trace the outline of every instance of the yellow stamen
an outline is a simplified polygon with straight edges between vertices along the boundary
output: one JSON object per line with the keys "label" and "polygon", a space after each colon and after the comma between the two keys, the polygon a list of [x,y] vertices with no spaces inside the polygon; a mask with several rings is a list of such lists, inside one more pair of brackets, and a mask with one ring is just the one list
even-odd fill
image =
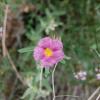
{"label": "yellow stamen", "polygon": [[46,48],[44,51],[45,56],[47,57],[51,57],[53,55],[53,51],[49,48]]}

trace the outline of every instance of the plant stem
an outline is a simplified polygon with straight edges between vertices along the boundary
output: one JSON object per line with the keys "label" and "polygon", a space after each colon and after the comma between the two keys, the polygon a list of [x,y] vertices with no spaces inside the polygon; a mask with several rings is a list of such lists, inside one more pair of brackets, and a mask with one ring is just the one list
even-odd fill
{"label": "plant stem", "polygon": [[99,92],[100,88],[99,86],[88,99],[88,100],[92,100],[93,97]]}
{"label": "plant stem", "polygon": [[42,88],[42,78],[43,72],[43,68],[41,68],[40,77],[40,92]]}
{"label": "plant stem", "polygon": [[56,95],[55,97],[55,91],[54,80],[54,76],[55,70],[57,66],[57,64],[55,64],[52,74],[52,81],[53,93],[53,100],[55,100]]}
{"label": "plant stem", "polygon": [[6,5],[5,8],[5,14],[3,26],[3,30],[2,43],[2,47],[3,51],[2,49],[3,53],[3,57],[7,56],[6,55],[6,43],[5,45],[6,39],[6,33],[7,21],[8,13],[9,5]]}

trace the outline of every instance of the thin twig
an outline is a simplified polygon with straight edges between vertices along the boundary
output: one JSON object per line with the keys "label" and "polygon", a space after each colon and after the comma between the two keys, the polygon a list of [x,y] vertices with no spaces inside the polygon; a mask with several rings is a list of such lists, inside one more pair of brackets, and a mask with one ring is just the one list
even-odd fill
{"label": "thin twig", "polygon": [[57,64],[55,64],[52,74],[52,81],[53,93],[53,100],[55,100],[55,91],[54,80],[54,76],[55,70],[57,66]]}
{"label": "thin twig", "polygon": [[[74,88],[73,86],[73,91],[71,97],[73,97],[74,98],[76,94],[77,94],[77,86],[75,86]],[[72,99],[74,100],[76,99],[74,99]]]}
{"label": "thin twig", "polygon": [[41,66],[40,78],[40,92],[42,88],[42,80],[43,68]]}
{"label": "thin twig", "polygon": [[7,56],[6,55],[6,44],[5,46],[6,38],[6,31],[7,23],[7,19],[8,13],[9,5],[4,6],[6,7],[5,10],[5,14],[3,26],[3,30],[2,41],[2,47],[3,51],[2,49],[3,53],[3,57]]}
{"label": "thin twig", "polygon": [[99,86],[94,92],[88,99],[88,100],[92,100],[93,97],[99,92],[100,88]]}
{"label": "thin twig", "polygon": [[[68,83],[67,85],[68,87],[67,94],[71,94],[70,93],[72,89],[72,86]],[[70,97],[67,97],[67,100],[70,100]]]}
{"label": "thin twig", "polygon": [[12,59],[11,58],[11,57],[7,49],[6,50],[8,59],[12,67],[12,68],[14,71],[17,77],[21,82],[23,85],[26,85],[26,83],[22,78],[18,71],[17,70],[15,65]]}
{"label": "thin twig", "polygon": [[4,24],[3,31],[2,44],[3,53],[3,57],[5,57],[7,55],[9,61],[12,67],[12,68],[14,71],[17,77],[21,82],[23,85],[26,85],[26,83],[22,78],[17,70],[15,65],[9,53],[7,48],[6,47],[5,38],[6,40],[6,29],[7,21],[8,11],[9,5],[4,6],[6,7],[5,12]]}
{"label": "thin twig", "polygon": [[63,96],[74,97],[72,98],[76,97],[79,98],[79,96],[67,95],[60,95],[56,96],[55,94],[55,90],[54,79],[54,75],[57,65],[58,64],[55,64],[52,74],[52,81],[53,93],[53,100],[55,100],[56,97],[65,97]]}
{"label": "thin twig", "polygon": [[79,98],[80,96],[68,95],[59,95],[54,97],[65,97],[66,96],[75,98]]}
{"label": "thin twig", "polygon": [[96,99],[96,100],[100,100],[100,93],[97,98]]}

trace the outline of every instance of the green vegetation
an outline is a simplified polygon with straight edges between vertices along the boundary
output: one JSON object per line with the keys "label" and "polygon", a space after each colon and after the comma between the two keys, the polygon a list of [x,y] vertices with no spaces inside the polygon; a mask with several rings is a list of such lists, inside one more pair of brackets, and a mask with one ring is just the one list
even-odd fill
{"label": "green vegetation", "polygon": [[[55,74],[55,81],[56,89],[63,89],[63,87],[68,88],[74,87],[80,84],[82,88],[85,88],[85,86],[89,86],[88,89],[89,88],[93,87],[93,89],[100,85],[100,80],[97,80],[95,76],[96,76],[97,72],[95,71],[95,67],[96,68],[100,69],[100,56],[96,53],[99,53],[100,49],[100,1],[98,0],[0,0],[0,27],[4,26],[3,25],[4,18],[5,14],[5,7],[7,3],[9,6],[7,25],[6,36],[6,46],[13,61],[21,77],[27,82],[28,86],[23,86],[23,85],[17,77],[7,56],[5,57],[2,56],[2,42],[0,37],[0,99],[4,100],[3,98],[5,95],[5,98],[10,98],[7,100],[17,100],[16,97],[19,100],[24,98],[26,100],[34,100],[38,97],[38,100],[44,100],[39,98],[42,96],[44,97],[49,95],[52,91],[51,83],[50,78],[51,80],[52,69],[45,69],[43,72],[43,87],[44,87],[43,91],[39,92],[38,90],[39,88],[39,84],[40,66],[36,66],[36,62],[34,61],[33,54],[33,50],[37,43],[40,39],[46,36],[52,36],[61,37],[64,47],[64,52],[67,58],[67,56],[71,58],[71,59],[65,59],[61,62],[58,65]],[[73,74],[81,70],[85,70],[87,73],[87,79],[84,81],[76,80]],[[70,93],[71,95],[74,88],[70,90],[72,91],[63,90],[64,92],[63,93],[67,94]],[[52,27],[55,27],[54,30],[51,30]],[[88,98],[90,96],[91,92],[88,94]],[[90,91],[87,89],[88,93]],[[48,100],[50,99],[45,99]]]}

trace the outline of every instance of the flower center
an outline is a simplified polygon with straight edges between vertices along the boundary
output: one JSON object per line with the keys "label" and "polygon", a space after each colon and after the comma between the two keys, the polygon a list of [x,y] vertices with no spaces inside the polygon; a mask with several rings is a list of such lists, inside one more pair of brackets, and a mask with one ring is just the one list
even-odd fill
{"label": "flower center", "polygon": [[47,57],[51,57],[53,55],[53,51],[49,48],[46,48],[44,51],[45,56]]}

